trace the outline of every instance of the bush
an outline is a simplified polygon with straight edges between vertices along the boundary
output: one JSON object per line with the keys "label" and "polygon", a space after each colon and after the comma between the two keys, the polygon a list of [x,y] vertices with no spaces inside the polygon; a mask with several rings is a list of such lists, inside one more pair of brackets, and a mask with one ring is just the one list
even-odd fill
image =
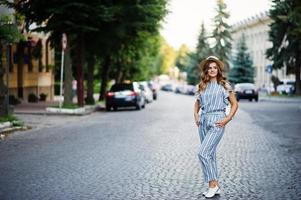
{"label": "bush", "polygon": [[12,105],[16,105],[21,103],[21,101],[13,95],[9,95],[9,104]]}
{"label": "bush", "polygon": [[38,98],[35,94],[31,93],[28,95],[28,102],[38,102]]}
{"label": "bush", "polygon": [[47,97],[47,94],[43,93],[41,93],[40,96],[40,101],[46,101]]}

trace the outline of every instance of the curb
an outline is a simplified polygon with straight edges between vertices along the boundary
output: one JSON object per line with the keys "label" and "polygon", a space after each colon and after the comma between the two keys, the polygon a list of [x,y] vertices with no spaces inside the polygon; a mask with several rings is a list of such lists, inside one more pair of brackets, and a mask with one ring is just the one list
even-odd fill
{"label": "curb", "polygon": [[276,102],[291,103],[301,103],[301,99],[294,99],[282,98],[284,99],[280,98],[266,97],[259,97],[259,101],[265,101]]}
{"label": "curb", "polygon": [[96,105],[94,106],[89,106],[85,107],[80,111],[76,112],[72,112],[68,111],[64,112],[63,110],[68,110],[66,109],[62,109],[62,112],[58,109],[50,107],[47,107],[46,110],[40,111],[15,111],[14,114],[24,114],[41,115],[58,115],[75,116],[81,116],[90,114],[96,111],[104,111],[105,109],[105,107],[101,105]]}
{"label": "curb", "polygon": [[5,137],[6,137],[10,134],[11,134],[16,131],[24,131],[32,128],[29,126],[11,126],[0,130],[0,141],[5,139]]}

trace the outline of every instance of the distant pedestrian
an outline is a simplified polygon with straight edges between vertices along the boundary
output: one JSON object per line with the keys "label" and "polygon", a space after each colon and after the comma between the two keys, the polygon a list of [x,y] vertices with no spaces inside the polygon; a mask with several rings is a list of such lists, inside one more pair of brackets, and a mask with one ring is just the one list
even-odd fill
{"label": "distant pedestrian", "polygon": [[72,100],[75,96],[76,98],[77,92],[77,80],[73,79],[72,84]]}
{"label": "distant pedestrian", "polygon": [[[220,194],[221,190],[218,181],[218,174],[216,156],[216,148],[224,133],[225,126],[234,116],[238,108],[238,104],[234,92],[229,83],[223,75],[224,64],[215,56],[210,56],[200,63],[201,75],[201,80],[198,87],[197,97],[194,106],[194,116],[196,125],[198,126],[201,143],[198,155],[203,171],[205,182],[210,184],[208,191],[204,192],[205,197],[210,198],[216,194]],[[230,112],[226,116],[225,110],[230,101],[231,107]]]}

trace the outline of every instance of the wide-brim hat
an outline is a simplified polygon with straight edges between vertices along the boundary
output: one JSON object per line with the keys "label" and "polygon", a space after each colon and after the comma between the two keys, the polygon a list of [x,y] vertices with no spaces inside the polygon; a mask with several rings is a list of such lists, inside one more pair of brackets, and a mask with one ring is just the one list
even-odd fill
{"label": "wide-brim hat", "polygon": [[203,71],[205,71],[205,67],[208,62],[213,61],[217,63],[220,67],[223,72],[224,68],[224,63],[221,61],[215,56],[210,56],[208,57],[202,61],[201,62],[199,65],[200,69]]}

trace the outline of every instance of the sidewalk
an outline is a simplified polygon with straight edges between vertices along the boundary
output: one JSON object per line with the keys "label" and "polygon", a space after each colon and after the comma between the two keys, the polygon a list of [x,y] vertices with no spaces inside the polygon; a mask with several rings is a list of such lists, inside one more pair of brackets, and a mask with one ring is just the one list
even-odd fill
{"label": "sidewalk", "polygon": [[[50,115],[58,115],[56,114],[62,115],[62,113],[55,113],[47,112],[46,109],[47,107],[58,106],[59,104],[59,97],[57,96],[55,96],[53,101],[40,101],[36,103],[34,103],[22,102],[21,104],[14,106],[14,114],[31,114]],[[98,103],[94,105],[88,105],[84,106],[87,107],[89,112],[83,114],[88,114],[96,110],[103,110],[104,108],[104,104],[102,103]]]}
{"label": "sidewalk", "polygon": [[259,101],[268,101],[275,102],[292,103],[301,103],[301,96],[276,96],[264,95],[260,95],[259,97]]}

